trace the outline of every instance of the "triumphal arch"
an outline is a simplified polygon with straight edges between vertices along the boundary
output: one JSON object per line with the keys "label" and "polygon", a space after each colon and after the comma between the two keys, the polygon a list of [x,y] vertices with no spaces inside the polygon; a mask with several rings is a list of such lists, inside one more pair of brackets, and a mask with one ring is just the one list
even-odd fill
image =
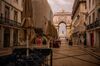
{"label": "triumphal arch", "polygon": [[64,37],[69,38],[70,37],[71,25],[71,21],[72,23],[71,18],[71,12],[66,12],[63,10],[59,12],[57,12],[55,13],[53,19],[53,23],[56,28],[58,33],[59,33],[59,27],[61,26],[58,26],[62,23],[64,23],[66,26],[66,36]]}

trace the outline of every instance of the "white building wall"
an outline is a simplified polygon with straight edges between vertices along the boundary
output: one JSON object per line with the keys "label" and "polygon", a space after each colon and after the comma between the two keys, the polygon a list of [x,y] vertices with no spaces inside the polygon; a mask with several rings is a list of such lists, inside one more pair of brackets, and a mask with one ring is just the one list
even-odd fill
{"label": "white building wall", "polygon": [[[2,8],[1,11],[0,11],[4,18],[5,16],[5,6],[8,6],[10,10],[9,13],[10,11],[10,15],[9,15],[11,20],[14,20],[14,11],[16,10],[18,12],[18,16],[17,19],[18,17],[17,22],[21,22],[21,13],[23,10],[22,4],[22,0],[18,0],[18,3],[15,2],[15,0],[3,0],[1,1],[0,2],[1,2],[1,6],[0,7]],[[1,27],[0,30],[0,48],[3,48],[3,42],[4,38],[4,27],[2,26],[0,26]],[[10,31],[10,46],[13,46],[13,32],[14,34],[13,30],[15,29],[10,28],[11,30]],[[8,26],[6,27],[5,28],[9,28]]]}
{"label": "white building wall", "polygon": [[6,14],[4,13],[5,9],[4,10],[5,6],[5,3],[4,2],[0,3],[2,4],[2,9],[1,14],[2,12],[2,17],[6,17],[4,15]]}
{"label": "white building wall", "polygon": [[[87,22],[88,26],[89,24],[90,21],[90,25],[91,23],[95,22],[96,18],[100,18],[98,16],[98,8],[100,8],[100,1],[98,0],[92,0],[89,2],[90,1],[90,0],[85,0],[87,1],[87,9],[88,15],[87,20],[88,24]],[[90,38],[90,34],[88,34],[92,31],[93,31],[94,35],[94,47],[99,47],[100,44],[99,43],[100,40],[99,39],[100,35],[99,37],[98,30],[94,29],[93,30],[88,30],[88,32],[87,36],[89,36],[88,40],[92,39]],[[90,17],[91,15],[91,19],[89,22],[89,15]],[[93,13],[95,13],[95,17],[93,17]],[[91,44],[89,40],[87,43],[90,44]],[[90,3],[90,8],[89,9],[89,4]],[[94,21],[93,20],[94,18]]]}
{"label": "white building wall", "polygon": [[18,0],[18,5],[15,1],[14,3],[14,0],[4,0],[6,1],[2,1],[2,13],[4,18],[5,16],[5,5],[7,5],[10,9],[10,19],[13,20],[14,20],[14,11],[16,10],[18,13],[18,22],[21,22],[21,13],[23,9],[22,4],[22,0]]}
{"label": "white building wall", "polygon": [[13,8],[9,6],[10,8],[10,19],[13,20],[14,20],[14,9]]}
{"label": "white building wall", "polygon": [[22,0],[18,0],[18,3],[15,2],[15,0],[5,0],[5,2],[11,5],[11,7],[12,5],[14,9],[15,8],[19,10],[20,11],[22,11],[23,10],[22,5]]}

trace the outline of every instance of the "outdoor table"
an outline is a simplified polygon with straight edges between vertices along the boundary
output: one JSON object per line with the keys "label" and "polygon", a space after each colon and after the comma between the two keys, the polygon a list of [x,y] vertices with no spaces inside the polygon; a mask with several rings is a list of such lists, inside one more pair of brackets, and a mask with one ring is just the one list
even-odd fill
{"label": "outdoor table", "polygon": [[[12,63],[15,63],[15,65],[14,66],[17,64],[18,66],[22,65],[20,64],[20,61],[21,63],[32,65],[35,63],[35,65],[40,66],[39,64],[44,64],[43,66],[47,66],[44,63],[45,63],[45,60],[46,58],[50,57],[50,65],[49,66],[52,66],[52,57],[53,55],[52,55],[52,49],[51,48],[43,48],[42,46],[41,48],[33,48],[33,49],[30,49],[30,48],[15,48],[15,49],[14,48],[12,54],[11,55],[3,56],[0,57],[0,66],[1,64],[4,64],[4,66],[8,66],[4,64],[5,63],[7,62],[8,64],[12,62]],[[29,57],[26,56],[26,51],[27,51],[27,49],[29,50]],[[46,62],[48,62],[48,60],[46,60]],[[11,66],[13,66],[12,64]],[[36,56],[38,56],[36,57]],[[33,61],[33,63],[32,62]],[[35,61],[37,61],[35,62]],[[36,63],[36,62],[38,62]],[[9,65],[10,66],[10,65]]]}
{"label": "outdoor table", "polygon": [[[48,57],[46,56],[50,55],[50,66],[52,66],[52,61],[53,53],[51,48],[34,48],[33,51],[37,51],[41,53],[43,56]],[[48,61],[48,60],[47,59],[47,61]]]}

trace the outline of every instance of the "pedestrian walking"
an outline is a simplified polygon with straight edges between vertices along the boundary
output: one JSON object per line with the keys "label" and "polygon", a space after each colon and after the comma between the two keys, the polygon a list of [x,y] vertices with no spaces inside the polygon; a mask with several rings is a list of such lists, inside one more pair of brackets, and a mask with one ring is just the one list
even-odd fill
{"label": "pedestrian walking", "polygon": [[41,36],[37,36],[36,41],[37,46],[40,47],[42,46],[42,37]]}
{"label": "pedestrian walking", "polygon": [[83,43],[84,45],[84,40],[85,40],[83,36],[82,36],[80,40],[82,45]]}
{"label": "pedestrian walking", "polygon": [[43,45],[46,45],[47,43],[47,39],[44,35],[43,37],[43,42],[42,40]]}
{"label": "pedestrian walking", "polygon": [[69,42],[69,46],[72,46],[72,40],[70,38]]}
{"label": "pedestrian walking", "polygon": [[86,40],[86,33],[84,33],[84,47],[86,48],[87,45]]}
{"label": "pedestrian walking", "polygon": [[49,47],[51,48],[53,44],[53,40],[51,39],[50,38],[50,43]]}

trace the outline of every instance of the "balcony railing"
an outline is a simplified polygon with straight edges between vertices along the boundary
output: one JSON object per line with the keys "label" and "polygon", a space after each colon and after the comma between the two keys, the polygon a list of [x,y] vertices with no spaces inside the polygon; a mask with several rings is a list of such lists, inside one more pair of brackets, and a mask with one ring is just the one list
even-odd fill
{"label": "balcony railing", "polygon": [[21,25],[22,24],[18,22],[13,20],[7,19],[3,17],[0,17],[0,24],[3,25],[15,27],[20,27]]}
{"label": "balcony railing", "polygon": [[97,20],[91,24],[87,25],[87,30],[99,28],[100,26],[100,20]]}

